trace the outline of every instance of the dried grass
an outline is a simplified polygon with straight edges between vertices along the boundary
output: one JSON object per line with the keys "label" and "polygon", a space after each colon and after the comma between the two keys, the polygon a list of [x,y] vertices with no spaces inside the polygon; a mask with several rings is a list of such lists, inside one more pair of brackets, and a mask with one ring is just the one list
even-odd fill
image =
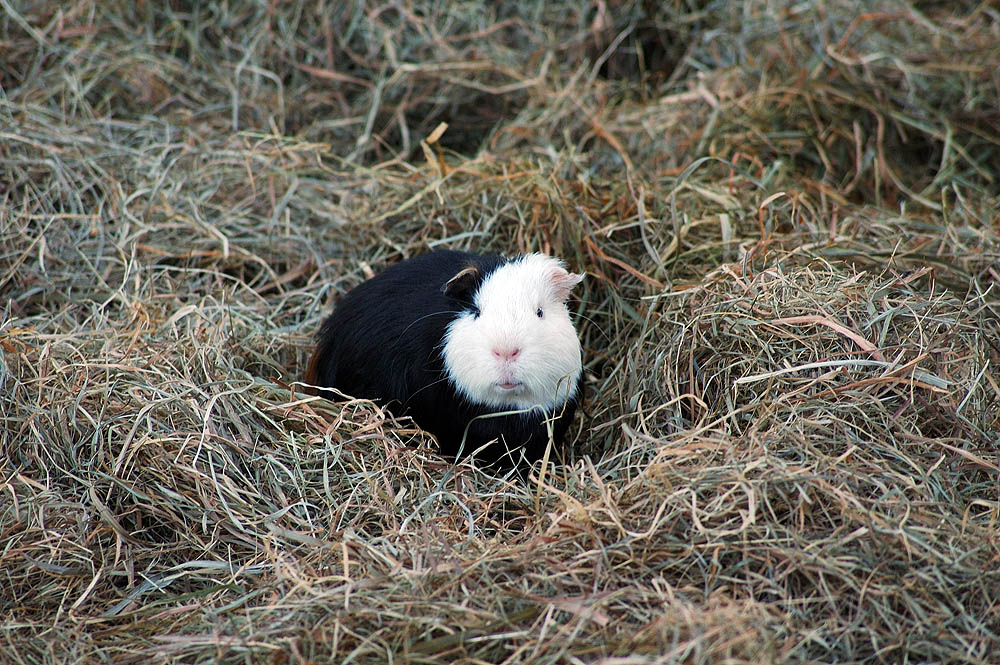
{"label": "dried grass", "polygon": [[[541,2],[500,10],[481,5],[77,2],[0,8],[0,471],[0,661],[13,663],[130,662],[556,663],[989,662],[1000,647],[1000,296],[1000,80],[1000,19],[989,2],[940,8],[902,2],[866,14],[859,3],[595,3],[584,8]],[[298,384],[314,331],[339,295],[383,265],[440,245],[501,251],[548,250],[590,275],[576,308],[586,354],[587,406],[571,432],[574,444],[526,482],[439,458],[429,436],[364,401],[331,403],[304,395]]]}

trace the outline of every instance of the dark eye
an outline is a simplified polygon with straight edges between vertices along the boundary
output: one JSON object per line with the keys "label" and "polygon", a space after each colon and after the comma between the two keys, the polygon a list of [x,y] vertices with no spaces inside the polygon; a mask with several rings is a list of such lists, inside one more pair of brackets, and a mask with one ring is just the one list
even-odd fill
{"label": "dark eye", "polygon": [[540,306],[536,311],[536,316],[539,318],[543,318],[544,314],[542,309]]}

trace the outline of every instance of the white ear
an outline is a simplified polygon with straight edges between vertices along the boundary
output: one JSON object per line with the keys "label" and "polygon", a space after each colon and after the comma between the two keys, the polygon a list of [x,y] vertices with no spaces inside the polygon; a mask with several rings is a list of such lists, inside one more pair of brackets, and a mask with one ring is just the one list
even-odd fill
{"label": "white ear", "polygon": [[561,302],[565,302],[573,288],[583,280],[585,275],[581,274],[570,273],[560,267],[552,272],[550,279],[554,290],[554,294],[557,300]]}

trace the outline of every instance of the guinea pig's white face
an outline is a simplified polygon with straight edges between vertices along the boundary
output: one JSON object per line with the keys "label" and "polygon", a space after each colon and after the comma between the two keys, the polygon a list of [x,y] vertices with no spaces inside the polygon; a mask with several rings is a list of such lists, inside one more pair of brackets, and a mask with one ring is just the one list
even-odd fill
{"label": "guinea pig's white face", "polygon": [[530,254],[504,264],[487,276],[474,296],[476,311],[463,313],[448,325],[443,346],[444,365],[450,380],[461,394],[471,401],[494,408],[528,409],[538,407],[554,409],[576,394],[578,378],[582,369],[580,344],[565,303],[571,289],[583,279],[582,275],[568,273],[559,260],[542,254]]}

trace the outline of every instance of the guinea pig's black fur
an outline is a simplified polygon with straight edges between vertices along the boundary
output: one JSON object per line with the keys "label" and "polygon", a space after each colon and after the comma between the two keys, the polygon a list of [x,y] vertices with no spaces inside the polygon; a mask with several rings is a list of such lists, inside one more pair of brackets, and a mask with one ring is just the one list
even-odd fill
{"label": "guinea pig's black fur", "polygon": [[[392,266],[354,288],[340,300],[317,334],[317,346],[309,361],[306,382],[319,387],[332,387],[349,396],[376,400],[398,416],[407,415],[436,438],[444,455],[461,457],[474,453],[479,461],[508,468],[523,459],[532,462],[542,457],[549,440],[548,420],[555,445],[562,441],[582,395],[582,368],[560,383],[573,382],[560,404],[501,415],[493,414],[517,410],[513,406],[477,403],[456,387],[447,368],[443,349],[450,322],[463,315],[471,321],[479,320],[479,288],[499,269],[517,259],[447,250],[420,255]],[[561,299],[583,276],[569,275],[573,278]],[[550,316],[568,316],[551,305]],[[521,342],[516,342],[509,355],[518,356]],[[543,319],[542,306],[537,307],[538,318]],[[579,343],[574,330],[573,337],[579,355]],[[329,390],[320,393],[333,400]],[[535,314],[533,301],[526,305]],[[560,333],[560,345],[568,344]],[[544,337],[541,346],[551,343]],[[509,385],[514,379],[501,380]]]}

